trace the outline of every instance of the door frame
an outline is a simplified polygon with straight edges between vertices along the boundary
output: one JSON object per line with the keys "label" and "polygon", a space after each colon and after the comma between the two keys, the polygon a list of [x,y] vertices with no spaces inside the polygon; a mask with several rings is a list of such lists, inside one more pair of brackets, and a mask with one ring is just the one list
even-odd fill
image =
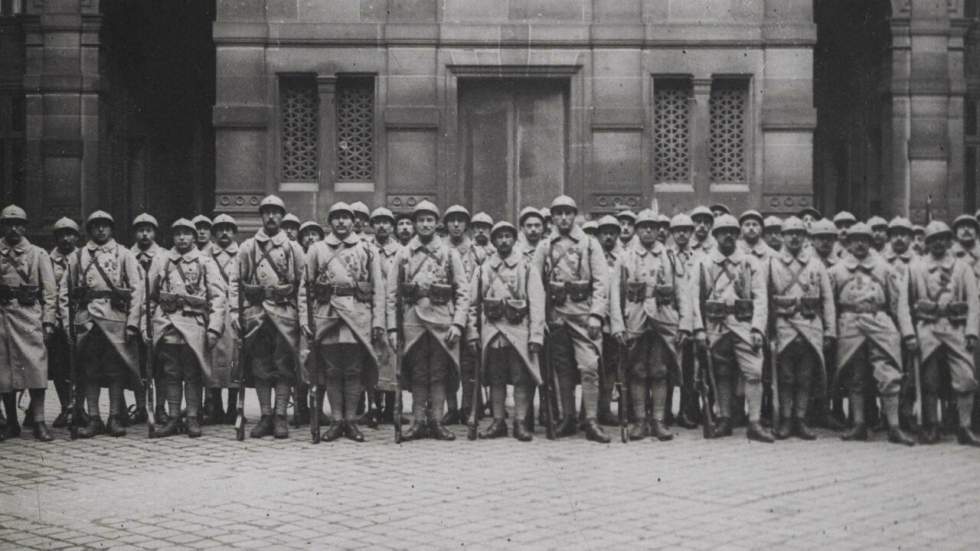
{"label": "door frame", "polygon": [[505,79],[564,79],[568,84],[567,88],[566,151],[565,184],[564,193],[576,199],[579,203],[583,203],[585,159],[589,148],[581,146],[589,142],[586,130],[588,126],[585,91],[585,79],[581,65],[465,65],[447,64],[442,107],[445,114],[445,131],[439,138],[440,179],[438,192],[441,205],[460,203],[465,199],[465,175],[460,171],[458,146],[459,140],[459,79],[478,79],[482,78]]}

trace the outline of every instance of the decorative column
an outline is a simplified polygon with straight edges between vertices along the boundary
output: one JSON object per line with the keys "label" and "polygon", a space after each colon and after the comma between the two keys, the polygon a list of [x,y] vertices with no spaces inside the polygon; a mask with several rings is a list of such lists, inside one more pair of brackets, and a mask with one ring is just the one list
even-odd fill
{"label": "decorative column", "polygon": [[694,78],[692,82],[693,88],[693,95],[691,109],[691,166],[695,200],[695,204],[708,204],[710,192],[710,168],[711,164],[710,153],[710,100],[712,80],[708,78]]}
{"label": "decorative column", "polygon": [[319,98],[319,112],[318,131],[319,155],[318,153],[319,169],[317,200],[317,212],[326,213],[333,202],[334,183],[336,179],[336,153],[337,149],[336,140],[337,117],[336,110],[336,91],[337,79],[336,75],[318,75],[317,80],[317,86]]}

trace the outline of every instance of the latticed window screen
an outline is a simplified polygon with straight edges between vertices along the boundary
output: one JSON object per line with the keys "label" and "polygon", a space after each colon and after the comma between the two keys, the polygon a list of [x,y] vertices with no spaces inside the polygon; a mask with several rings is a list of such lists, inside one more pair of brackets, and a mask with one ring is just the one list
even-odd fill
{"label": "latticed window screen", "polygon": [[748,84],[747,80],[731,79],[720,79],[713,82],[710,98],[710,125],[711,181],[718,183],[744,183],[746,179],[746,140],[747,132],[746,115],[748,100]]}
{"label": "latticed window screen", "polygon": [[315,78],[297,77],[289,77],[282,80],[280,86],[281,116],[281,180],[287,182],[318,182],[318,111],[319,103]]}
{"label": "latticed window screen", "polygon": [[655,113],[654,130],[654,145],[655,149],[654,178],[656,182],[687,182],[690,176],[690,150],[689,146],[690,130],[690,102],[691,84],[689,80],[675,79],[657,79],[655,83],[654,106]]}
{"label": "latticed window screen", "polygon": [[342,78],[338,80],[336,105],[337,109],[337,180],[345,182],[372,182],[374,177],[374,79],[370,78]]}

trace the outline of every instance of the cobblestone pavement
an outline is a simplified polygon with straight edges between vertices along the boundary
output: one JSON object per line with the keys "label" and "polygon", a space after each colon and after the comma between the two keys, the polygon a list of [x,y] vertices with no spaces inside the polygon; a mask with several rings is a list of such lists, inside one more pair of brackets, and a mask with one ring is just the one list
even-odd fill
{"label": "cobblestone pavement", "polygon": [[867,549],[876,548],[976,548],[979,537],[980,452],[950,443],[928,447],[902,448],[882,442],[844,444],[828,432],[811,444],[795,440],[770,445],[749,443],[738,430],[735,437],[706,443],[697,431],[680,430],[672,443],[589,444],[581,436],[550,443],[540,435],[529,445],[507,440],[467,442],[460,427],[457,442],[423,441],[394,445],[391,427],[366,432],[369,442],[360,445],[347,441],[310,445],[306,428],[293,431],[291,440],[235,440],[232,427],[205,427],[205,437],[193,441],[183,436],[150,441],[141,425],[124,438],[68,441],[66,431],[56,431],[57,441],[43,445],[25,437],[0,443],[0,549],[322,548],[327,549],[393,549],[528,548],[597,549],[614,547],[690,549],[793,548]]}

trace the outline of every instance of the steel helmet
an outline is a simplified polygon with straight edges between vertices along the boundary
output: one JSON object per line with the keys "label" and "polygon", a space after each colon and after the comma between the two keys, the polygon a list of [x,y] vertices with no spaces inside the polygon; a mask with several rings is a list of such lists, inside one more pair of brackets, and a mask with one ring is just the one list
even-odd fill
{"label": "steel helmet", "polygon": [[0,212],[0,221],[9,220],[19,220],[26,223],[28,219],[27,216],[26,211],[20,207],[15,205],[9,205]]}
{"label": "steel helmet", "polygon": [[268,195],[260,202],[259,209],[260,214],[264,209],[270,208],[274,208],[278,209],[285,215],[287,211],[286,210],[285,204],[282,199],[275,195]]}
{"label": "steel helmet", "polygon": [[151,226],[155,228],[160,228],[157,219],[153,216],[147,213],[141,213],[134,219],[132,223],[133,229],[141,224],[146,224]]}

